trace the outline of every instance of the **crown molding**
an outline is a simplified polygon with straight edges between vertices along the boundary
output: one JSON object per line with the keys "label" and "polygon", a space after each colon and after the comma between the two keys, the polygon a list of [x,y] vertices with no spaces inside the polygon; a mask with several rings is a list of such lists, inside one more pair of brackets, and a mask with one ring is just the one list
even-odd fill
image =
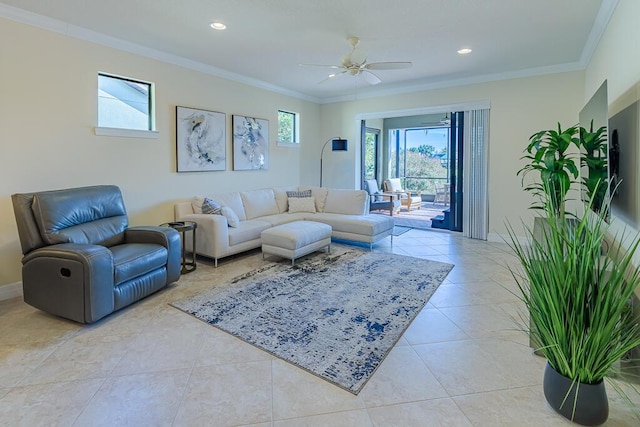
{"label": "crown molding", "polygon": [[154,49],[149,48],[77,26],[0,3],[0,17],[112,48],[128,52],[163,62],[233,81],[276,93],[319,104],[328,104],[388,96],[504,80],[583,70],[587,67],[596,48],[614,12],[619,0],[603,0],[580,58],[578,62],[575,62],[508,72],[481,75],[463,78],[430,82],[368,90],[359,94],[351,94],[334,97],[318,97],[305,94],[212,66]]}
{"label": "crown molding", "polygon": [[369,91],[359,94],[328,98],[322,98],[319,103],[324,104],[343,102],[409,93],[425,91],[452,87],[456,87],[489,82],[513,79],[539,76],[547,74],[553,74],[585,70],[579,62],[574,62],[549,66],[539,67],[522,70],[482,75],[464,78],[440,81],[438,82],[426,82],[422,84],[417,84],[409,86],[402,86]]}
{"label": "crown molding", "polygon": [[130,42],[81,27],[69,24],[59,20],[47,17],[0,3],[0,17],[28,25],[55,32],[63,35],[131,53],[178,66],[251,86],[273,92],[316,103],[321,102],[318,98],[245,76],[212,66],[154,49],[149,48]]}
{"label": "crown molding", "polygon": [[585,45],[579,61],[583,69],[586,69],[602,37],[617,6],[619,0],[603,0]]}

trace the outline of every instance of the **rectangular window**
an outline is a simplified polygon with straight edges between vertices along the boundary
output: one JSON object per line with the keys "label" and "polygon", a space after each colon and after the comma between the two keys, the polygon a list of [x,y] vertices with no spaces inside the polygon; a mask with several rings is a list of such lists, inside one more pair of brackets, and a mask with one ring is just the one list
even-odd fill
{"label": "rectangular window", "polygon": [[155,131],[154,104],[154,87],[153,83],[101,73],[98,73],[98,127],[142,131]]}
{"label": "rectangular window", "polygon": [[297,113],[280,110],[278,112],[278,145],[289,145],[299,144],[299,114]]}

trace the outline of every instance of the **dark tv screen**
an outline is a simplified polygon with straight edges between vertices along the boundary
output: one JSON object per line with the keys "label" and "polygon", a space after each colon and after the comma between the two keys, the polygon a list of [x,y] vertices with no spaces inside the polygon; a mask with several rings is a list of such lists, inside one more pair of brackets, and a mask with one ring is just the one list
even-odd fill
{"label": "dark tv screen", "polygon": [[640,214],[638,194],[638,144],[640,144],[640,124],[639,115],[640,109],[638,100],[614,115],[609,120],[609,137],[610,141],[609,152],[609,163],[611,182],[611,188],[616,188],[612,200],[612,214],[636,229],[640,228]]}
{"label": "dark tv screen", "polygon": [[[592,159],[589,161],[581,160],[581,197],[585,204],[589,204],[594,211],[599,212],[608,196],[608,182],[610,182],[608,166],[608,144],[607,137],[608,115],[608,104],[607,81],[605,80],[585,105],[579,114],[580,137],[584,140],[589,132],[597,132],[599,128],[604,128],[601,139],[602,143],[599,147],[588,152],[583,144],[581,148],[581,157]],[[605,212],[608,218],[609,212]]]}

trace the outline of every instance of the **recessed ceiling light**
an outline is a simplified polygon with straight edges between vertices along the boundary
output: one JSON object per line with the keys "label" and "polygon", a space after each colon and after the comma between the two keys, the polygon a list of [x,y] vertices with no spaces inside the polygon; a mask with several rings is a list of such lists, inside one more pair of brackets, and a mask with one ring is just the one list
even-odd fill
{"label": "recessed ceiling light", "polygon": [[472,49],[468,48],[463,48],[459,50],[458,49],[457,53],[463,55],[464,55],[468,54],[472,52]]}
{"label": "recessed ceiling light", "polygon": [[221,22],[214,22],[210,25],[212,29],[218,30],[222,30],[226,29],[226,25]]}

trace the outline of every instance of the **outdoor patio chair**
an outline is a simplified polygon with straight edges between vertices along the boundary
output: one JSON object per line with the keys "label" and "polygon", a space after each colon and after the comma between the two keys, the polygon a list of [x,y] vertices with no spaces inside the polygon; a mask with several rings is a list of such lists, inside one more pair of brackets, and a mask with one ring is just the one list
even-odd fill
{"label": "outdoor patio chair", "polygon": [[394,178],[385,180],[384,186],[386,192],[398,193],[400,196],[400,202],[402,206],[406,207],[408,212],[412,209],[420,209],[422,201],[421,192],[416,192],[415,196],[409,191],[404,190],[400,178]]}

